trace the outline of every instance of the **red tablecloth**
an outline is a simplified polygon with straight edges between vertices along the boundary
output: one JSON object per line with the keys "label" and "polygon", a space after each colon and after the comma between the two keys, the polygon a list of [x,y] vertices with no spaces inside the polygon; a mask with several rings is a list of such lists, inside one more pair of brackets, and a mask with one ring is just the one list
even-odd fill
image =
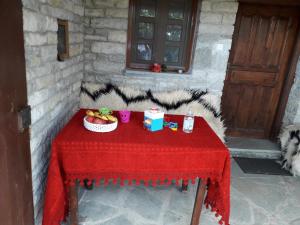
{"label": "red tablecloth", "polygon": [[133,182],[138,185],[142,179],[147,184],[155,185],[157,181],[163,183],[170,184],[171,180],[185,179],[194,182],[196,178],[209,178],[207,195],[205,201],[217,215],[223,216],[220,222],[229,223],[230,198],[230,155],[228,150],[215,134],[203,118],[196,117],[193,133],[187,134],[182,131],[182,116],[171,116],[171,120],[179,122],[180,128],[175,132],[166,127],[163,131],[153,132],[145,130],[142,125],[143,113],[132,113],[130,123],[126,124],[119,123],[117,130],[109,133],[96,133],[88,131],[83,127],[84,110],[80,110],[62,130],[53,142],[47,182],[43,220],[43,225],[58,225],[60,221],[64,219],[68,211],[68,203],[67,199],[68,185],[72,185],[76,179],[82,183],[83,179],[95,180],[97,184],[102,179],[107,183],[111,178],[115,184],[119,178],[122,186],[124,181]]}

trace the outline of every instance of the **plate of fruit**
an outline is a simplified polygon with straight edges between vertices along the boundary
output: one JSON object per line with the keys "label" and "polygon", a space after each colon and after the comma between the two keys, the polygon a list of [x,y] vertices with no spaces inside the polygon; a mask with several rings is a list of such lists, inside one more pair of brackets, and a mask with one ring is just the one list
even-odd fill
{"label": "plate of fruit", "polygon": [[114,116],[112,115],[112,111],[106,108],[102,108],[98,110],[100,111],[86,110],[86,115],[83,120],[84,124],[84,126],[87,130],[95,132],[110,132],[116,129],[118,124],[118,119]]}

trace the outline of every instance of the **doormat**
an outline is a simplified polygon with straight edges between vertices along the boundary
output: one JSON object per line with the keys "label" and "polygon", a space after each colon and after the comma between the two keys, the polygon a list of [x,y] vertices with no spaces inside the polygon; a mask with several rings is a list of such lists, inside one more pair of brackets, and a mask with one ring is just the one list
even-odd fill
{"label": "doormat", "polygon": [[234,159],[245,174],[260,174],[273,175],[292,176],[287,170],[281,168],[281,165],[278,163],[273,159],[266,159],[248,158],[244,158],[234,157]]}

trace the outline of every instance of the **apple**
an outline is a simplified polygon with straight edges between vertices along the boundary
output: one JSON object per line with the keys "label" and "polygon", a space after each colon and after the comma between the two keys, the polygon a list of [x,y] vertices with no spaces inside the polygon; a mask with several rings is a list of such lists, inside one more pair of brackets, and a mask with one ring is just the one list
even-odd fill
{"label": "apple", "polygon": [[93,123],[94,123],[95,118],[91,116],[87,116],[86,119],[88,122]]}
{"label": "apple", "polygon": [[99,118],[95,118],[93,122],[93,123],[98,124],[106,124],[106,121]]}

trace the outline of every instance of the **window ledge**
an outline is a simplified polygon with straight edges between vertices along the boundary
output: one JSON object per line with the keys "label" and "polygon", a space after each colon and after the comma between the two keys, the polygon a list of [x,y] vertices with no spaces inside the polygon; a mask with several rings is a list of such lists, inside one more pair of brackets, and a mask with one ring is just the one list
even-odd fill
{"label": "window ledge", "polygon": [[190,75],[186,73],[178,74],[180,73],[170,72],[157,72],[145,71],[139,70],[125,69],[123,74],[126,76],[141,77],[153,77],[158,76],[166,78],[182,77],[188,75]]}

